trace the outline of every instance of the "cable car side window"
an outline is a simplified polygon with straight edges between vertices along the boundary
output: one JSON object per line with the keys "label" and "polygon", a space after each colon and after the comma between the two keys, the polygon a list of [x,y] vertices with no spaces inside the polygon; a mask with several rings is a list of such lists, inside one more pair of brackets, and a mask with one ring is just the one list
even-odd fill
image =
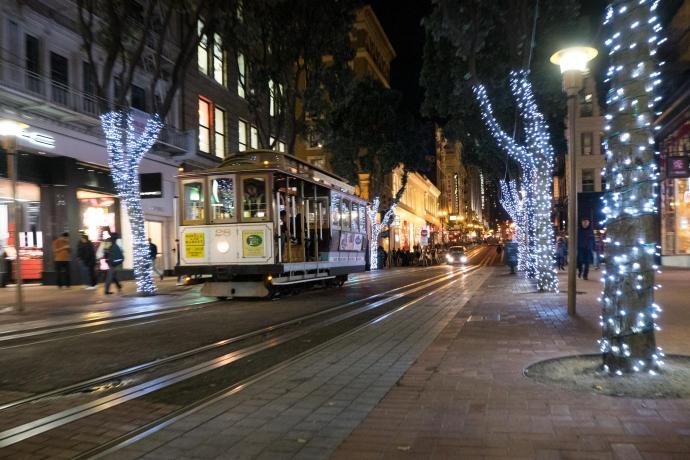
{"label": "cable car side window", "polygon": [[358,232],[359,230],[358,207],[356,202],[352,202],[351,207],[351,230],[354,232]]}
{"label": "cable car side window", "polygon": [[350,201],[343,199],[341,203],[341,229],[346,231],[350,230],[351,213],[350,208]]}
{"label": "cable car side window", "polygon": [[331,191],[331,229],[340,229],[341,211],[340,213],[341,197],[336,193]]}
{"label": "cable car side window", "polygon": [[259,176],[248,176],[242,177],[242,220],[246,222],[259,221],[268,221],[270,216],[267,207],[267,197],[268,189],[267,185],[268,181],[266,176],[263,175]]}
{"label": "cable car side window", "polygon": [[210,219],[212,223],[227,223],[237,221],[236,208],[236,188],[235,175],[230,176],[216,177],[210,178],[209,202],[210,208]]}
{"label": "cable car side window", "polygon": [[195,179],[188,179],[182,180],[183,214],[182,225],[205,224],[205,183],[204,178],[199,178]]}

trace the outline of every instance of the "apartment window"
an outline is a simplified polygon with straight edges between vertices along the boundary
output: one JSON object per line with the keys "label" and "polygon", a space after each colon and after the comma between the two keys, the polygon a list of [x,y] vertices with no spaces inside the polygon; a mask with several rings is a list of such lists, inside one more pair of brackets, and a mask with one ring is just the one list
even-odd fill
{"label": "apartment window", "polygon": [[269,80],[269,110],[270,116],[275,116],[280,113],[280,100],[283,93],[283,85],[280,84],[276,85],[273,80]]}
{"label": "apartment window", "polygon": [[591,132],[585,132],[581,134],[581,155],[591,155],[592,151],[593,137]]}
{"label": "apartment window", "polygon": [[239,53],[237,57],[238,75],[238,85],[237,89],[239,97],[245,98],[246,76],[247,72],[245,60],[243,53]]}
{"label": "apartment window", "polygon": [[214,151],[215,155],[221,158],[225,158],[226,153],[225,148],[225,111],[215,106],[214,113],[214,130],[215,134],[214,141]]}
{"label": "apartment window", "polygon": [[131,93],[131,107],[145,112],[147,111],[146,106],[146,91],[142,88],[132,84]]}
{"label": "apartment window", "polygon": [[582,169],[582,192],[594,192],[595,190],[594,173],[594,169]]}
{"label": "apartment window", "polygon": [[42,93],[41,81],[39,76],[40,72],[39,43],[37,38],[27,34],[25,37],[25,66],[27,73],[27,85],[29,90],[35,92]]}
{"label": "apartment window", "polygon": [[33,36],[27,34],[25,37],[25,64],[26,70],[37,74],[40,73],[39,46],[39,42],[37,38]]}
{"label": "apartment window", "polygon": [[211,153],[210,139],[211,119],[211,103],[200,97],[199,102],[199,151],[206,153]]}
{"label": "apartment window", "polygon": [[258,149],[259,147],[258,135],[258,131],[256,127],[255,126],[251,126],[250,131],[250,147],[253,149]]}
{"label": "apartment window", "polygon": [[279,141],[278,144],[278,151],[284,153],[286,152],[286,144],[283,142]]}
{"label": "apartment window", "polygon": [[601,191],[606,191],[606,176],[602,174],[601,177]]}
{"label": "apartment window", "polygon": [[197,26],[198,33],[201,37],[199,43],[197,51],[198,61],[198,66],[200,71],[204,74],[209,75],[209,67],[208,62],[209,58],[208,47],[208,37],[203,33],[204,29],[204,25],[203,21],[199,20]]}
{"label": "apartment window", "polygon": [[51,100],[54,102],[65,105],[67,104],[68,96],[67,92],[68,82],[68,62],[67,58],[56,53],[50,51],[50,64],[51,88]]}
{"label": "apartment window", "polygon": [[67,58],[51,51],[50,56],[51,76],[51,80],[54,82],[60,83],[64,85],[68,85],[68,62]]}
{"label": "apartment window", "polygon": [[586,93],[581,97],[580,110],[580,117],[591,117],[593,114],[593,93]]}
{"label": "apartment window", "polygon": [[85,95],[82,100],[83,108],[84,111],[91,114],[95,114],[97,110],[95,95],[96,91],[96,80],[90,65],[86,62],[82,62],[82,89]]}
{"label": "apartment window", "polygon": [[239,120],[238,123],[238,135],[239,151],[243,151],[247,150],[247,128],[248,126],[246,122]]}
{"label": "apartment window", "polygon": [[213,45],[212,67],[213,71],[213,77],[215,81],[222,85],[225,85],[225,64],[223,46],[222,41],[219,34],[214,34]]}

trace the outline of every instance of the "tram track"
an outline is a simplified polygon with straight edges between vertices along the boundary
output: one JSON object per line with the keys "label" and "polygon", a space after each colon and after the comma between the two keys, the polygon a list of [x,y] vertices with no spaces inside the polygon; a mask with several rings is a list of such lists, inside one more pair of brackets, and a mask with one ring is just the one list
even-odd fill
{"label": "tram track", "polygon": [[[17,328],[0,332],[0,343],[11,343],[0,347],[0,351],[5,350],[72,338],[90,334],[112,331],[118,329],[143,325],[175,318],[175,315],[228,304],[228,302],[208,299],[202,299],[190,305],[166,308],[153,311],[140,311],[128,314],[124,314],[108,317],[105,313],[97,318],[61,323],[54,326],[46,326],[24,329]],[[383,276],[369,277],[348,282],[345,287],[356,286],[362,286],[374,283],[386,281],[401,276],[407,276],[419,271],[432,269],[435,267],[425,267],[411,270],[407,270],[403,273],[398,272]],[[58,335],[58,337],[15,343],[22,340]],[[80,332],[70,334],[76,331]]]}
{"label": "tram track", "polygon": [[[447,286],[480,267],[467,267],[418,281],[413,283],[317,312],[211,344],[171,356],[164,361],[158,360],[99,377],[1,405],[0,412],[19,409],[23,406],[67,394],[73,394],[81,389],[130,375],[186,358],[264,335],[268,332],[272,333],[296,324],[301,324],[344,308],[358,304],[364,305],[324,319],[315,323],[230,352],[218,357],[143,382],[60,412],[15,426],[0,433],[0,447],[8,446],[44,432],[162,389],[253,355],[263,350],[295,340],[317,330],[390,304],[432,286],[449,281],[443,285]],[[427,294],[423,294],[416,299],[420,299]]]}

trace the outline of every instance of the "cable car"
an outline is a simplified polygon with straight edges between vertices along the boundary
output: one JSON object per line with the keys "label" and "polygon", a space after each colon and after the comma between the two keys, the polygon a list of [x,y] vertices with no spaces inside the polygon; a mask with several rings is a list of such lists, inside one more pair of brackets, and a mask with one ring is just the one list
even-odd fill
{"label": "cable car", "polygon": [[225,159],[217,168],[180,174],[179,212],[180,218],[178,275],[204,278],[202,294],[223,299],[237,297],[269,297],[285,289],[303,286],[308,283],[323,283],[329,285],[342,285],[350,273],[364,271],[368,242],[366,203],[344,179],[290,155],[270,150],[249,150]]}

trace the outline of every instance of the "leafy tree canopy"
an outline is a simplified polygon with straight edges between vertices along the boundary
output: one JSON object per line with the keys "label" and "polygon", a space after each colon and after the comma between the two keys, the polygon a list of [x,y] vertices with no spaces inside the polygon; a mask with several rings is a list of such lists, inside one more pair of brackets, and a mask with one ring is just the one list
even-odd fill
{"label": "leafy tree canopy", "polygon": [[[315,3],[311,0],[252,0],[242,2],[239,11],[228,16],[224,28],[225,42],[234,44],[236,53],[241,53],[247,68],[247,78],[240,82],[244,87],[248,105],[259,131],[262,146],[271,148],[270,136],[280,132],[286,138],[289,152],[293,152],[296,135],[305,134],[312,120],[320,118],[352,69],[347,66],[353,55],[350,36],[359,0],[339,0]],[[269,100],[272,95],[275,102],[273,108],[269,107]]]}
{"label": "leafy tree canopy", "polygon": [[[561,46],[563,37],[574,27],[579,10],[579,2],[575,0],[548,1],[524,0],[433,0],[433,10],[423,21],[427,36],[420,84],[425,88],[425,98],[422,109],[423,113],[442,124],[446,137],[463,142],[465,162],[479,166],[488,173],[502,177],[506,168],[496,168],[496,157],[504,157],[486,130],[472,91],[473,83],[482,82],[491,95],[495,112],[504,127],[515,127],[516,136],[521,131],[516,124],[515,107],[508,86],[508,74],[511,69],[529,68],[538,103],[550,127],[550,133],[556,152],[565,151],[564,120],[566,107],[558,68],[549,62],[549,56]],[[538,3],[536,30],[533,26]],[[534,28],[534,48],[531,47]]]}
{"label": "leafy tree canopy", "polygon": [[324,148],[331,154],[330,161],[333,168],[336,173],[356,183],[358,173],[368,173],[370,177],[370,197],[381,195],[385,176],[402,163],[407,171],[424,170],[427,156],[432,150],[427,142],[433,132],[431,126],[421,123],[403,108],[402,95],[397,91],[386,88],[379,82],[370,78],[352,79],[343,95],[335,100],[320,126],[325,142]]}

